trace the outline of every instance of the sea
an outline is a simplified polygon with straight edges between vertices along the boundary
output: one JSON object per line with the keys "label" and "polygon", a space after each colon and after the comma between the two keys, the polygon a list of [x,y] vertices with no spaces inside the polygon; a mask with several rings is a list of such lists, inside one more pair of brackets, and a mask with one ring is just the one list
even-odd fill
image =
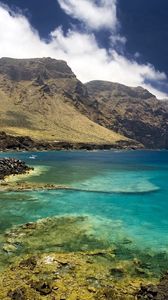
{"label": "sea", "polygon": [[[27,183],[54,184],[65,186],[66,188],[50,190],[42,189],[29,191],[9,192],[0,192],[0,235],[3,235],[12,228],[30,222],[34,222],[46,218],[68,216],[76,217],[81,216],[86,216],[89,223],[88,230],[92,229],[92,233],[93,239],[104,239],[108,246],[116,244],[124,244],[133,253],[139,251],[153,255],[160,258],[168,254],[168,151],[122,151],[115,150],[111,151],[66,151],[1,153],[0,157],[13,157],[23,160],[29,165],[34,167],[35,171],[26,178]],[[95,249],[99,246],[94,243]]]}

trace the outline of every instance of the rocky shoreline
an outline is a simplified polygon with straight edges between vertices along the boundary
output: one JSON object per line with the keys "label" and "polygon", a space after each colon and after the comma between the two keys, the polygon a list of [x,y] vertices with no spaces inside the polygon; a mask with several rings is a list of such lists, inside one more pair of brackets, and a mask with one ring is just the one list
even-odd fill
{"label": "rocky shoreline", "polygon": [[129,247],[124,240],[118,244],[111,245],[104,240],[96,237],[88,229],[88,216],[82,216],[76,217],[72,216],[67,216],[42,219],[36,222],[31,222],[15,227],[6,231],[2,240],[3,246],[0,258],[6,257],[8,260],[8,266],[1,272],[0,281],[0,299],[7,300],[27,300],[31,299],[38,300],[46,299],[51,300],[143,300],[168,300],[168,274],[160,279],[160,271],[165,272],[167,259],[161,252],[164,266],[160,266],[161,270],[157,272],[158,254],[154,255],[146,252],[130,252]]}
{"label": "rocky shoreline", "polygon": [[4,180],[7,176],[14,175],[25,174],[31,170],[33,170],[34,169],[26,165],[26,163],[20,160],[19,160],[12,158],[1,158],[0,161],[0,180]]}
{"label": "rocky shoreline", "polygon": [[124,150],[130,149],[134,150],[139,149],[144,149],[143,145],[132,140],[118,141],[117,143],[113,144],[102,143],[101,144],[87,143],[70,142],[60,141],[36,141],[27,136],[15,136],[9,135],[4,132],[0,132],[0,151],[35,151],[33,152],[38,151],[59,150],[90,150],[88,151],[95,150],[100,150],[121,149],[126,149]]}
{"label": "rocky shoreline", "polygon": [[110,253],[101,251],[94,252],[82,253],[69,253],[57,254],[53,253],[40,255],[31,255],[23,257],[17,263],[13,263],[5,272],[1,274],[0,283],[0,299],[7,300],[40,300],[44,299],[49,300],[132,300],[168,300],[168,276],[167,274],[162,277],[159,282],[151,285],[150,280],[136,277],[132,278],[127,277],[123,269],[122,268],[112,267],[112,258],[110,261]]}
{"label": "rocky shoreline", "polygon": [[[131,280],[125,276],[125,274],[122,269],[112,267],[112,258],[110,262],[110,254],[107,252],[99,251],[95,252],[81,253],[68,253],[58,254],[54,253],[39,255],[30,255],[24,257],[16,263],[12,264],[5,272],[1,274],[0,283],[0,299],[7,300],[40,300],[44,299],[49,300],[120,300],[155,299],[155,298],[136,298],[139,293],[139,289],[140,282],[138,278],[134,278]],[[141,280],[144,286],[147,286],[149,280]],[[159,300],[168,299],[166,298],[158,298]]]}

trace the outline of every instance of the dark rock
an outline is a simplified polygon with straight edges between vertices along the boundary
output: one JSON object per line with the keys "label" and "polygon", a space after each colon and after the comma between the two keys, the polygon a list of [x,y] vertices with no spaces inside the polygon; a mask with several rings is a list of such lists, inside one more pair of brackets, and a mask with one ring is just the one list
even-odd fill
{"label": "dark rock", "polygon": [[34,221],[34,223],[32,222],[30,222],[25,224],[21,227],[24,229],[36,229],[37,225]]}
{"label": "dark rock", "polygon": [[[120,141],[114,144],[102,144],[86,143],[82,143],[61,142],[55,142],[35,141],[33,140],[29,137],[24,137],[7,135],[6,133],[2,132],[0,132],[0,149],[1,151],[10,150],[25,151],[30,151],[57,150],[86,150],[90,151],[95,150],[100,150],[121,149],[131,149],[133,150],[142,148],[144,147],[140,144],[134,141],[130,140]],[[0,167],[0,172],[1,170],[1,165]]]}
{"label": "dark rock", "polygon": [[43,93],[51,94],[51,91],[49,85],[45,84],[41,87],[41,91],[45,92]]}
{"label": "dark rock", "polygon": [[19,266],[22,268],[27,268],[31,270],[35,270],[33,269],[35,268],[37,264],[37,260],[36,257],[33,256],[25,260],[22,260]]}
{"label": "dark rock", "polygon": [[109,287],[108,287],[104,289],[104,295],[107,300],[116,300],[116,294],[113,288]]}
{"label": "dark rock", "polygon": [[159,284],[155,286],[153,285],[142,286],[137,295],[137,299],[140,300],[145,300],[143,299],[149,300],[153,299],[154,300],[168,300],[168,274],[166,274],[166,275],[162,277]]}
{"label": "dark rock", "polygon": [[51,293],[52,291],[52,287],[50,283],[48,282],[42,281],[38,281],[40,282],[32,283],[31,287],[35,289],[36,291],[40,293],[40,295],[47,295]]}
{"label": "dark rock", "polygon": [[152,285],[147,285],[149,286],[141,286],[141,289],[138,294],[137,299],[141,300],[145,299],[149,300],[148,299],[150,300],[151,299],[157,299],[158,291],[157,287],[156,287]]}
{"label": "dark rock", "polygon": [[34,82],[35,85],[43,86],[44,84],[44,83],[43,79],[41,75],[40,74]]}
{"label": "dark rock", "polygon": [[9,291],[9,292],[7,296],[11,298],[13,300],[25,300],[27,299],[25,295],[25,289],[23,288],[17,288],[17,289],[13,291]]}
{"label": "dark rock", "polygon": [[12,158],[1,158],[0,161],[0,179],[3,180],[6,176],[13,175],[23,174],[29,171],[33,169],[29,167],[23,161]]}
{"label": "dark rock", "polygon": [[118,268],[113,268],[110,270],[110,274],[116,278],[119,279],[124,277],[124,271],[122,269]]}

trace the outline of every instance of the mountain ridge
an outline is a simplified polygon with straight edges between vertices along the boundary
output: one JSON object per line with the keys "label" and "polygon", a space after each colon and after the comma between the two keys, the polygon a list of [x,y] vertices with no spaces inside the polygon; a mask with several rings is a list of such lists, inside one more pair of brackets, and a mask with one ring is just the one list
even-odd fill
{"label": "mountain ridge", "polygon": [[40,141],[58,142],[81,143],[123,145],[127,144],[128,147],[142,148],[142,144],[146,148],[168,148],[168,125],[167,121],[168,117],[168,106],[167,102],[159,100],[147,90],[141,87],[130,87],[117,83],[107,81],[95,80],[84,84],[80,82],[65,61],[48,58],[19,59],[5,58],[0,59],[0,129],[10,135],[19,136],[28,136],[34,140]]}
{"label": "mountain ridge", "polygon": [[[14,135],[29,136],[34,139],[49,141],[61,141],[78,142],[108,144],[114,144],[120,141],[129,141],[126,137],[111,130],[107,129],[90,119],[88,110],[84,100],[88,97],[87,93],[87,89],[76,77],[68,66],[66,62],[49,58],[29,59],[23,59],[2,58],[0,61],[0,121],[1,131],[5,131],[8,134]],[[135,143],[130,141],[130,144]]]}
{"label": "mountain ridge", "polygon": [[92,115],[92,119],[99,124],[109,129],[113,128],[113,130],[122,134],[143,144],[147,148],[153,148],[157,149],[162,148],[168,148],[168,101],[158,99],[148,91],[140,87],[133,88],[121,84],[103,81],[93,81],[86,83],[86,85],[90,99],[94,99],[93,104],[96,108],[96,113]]}

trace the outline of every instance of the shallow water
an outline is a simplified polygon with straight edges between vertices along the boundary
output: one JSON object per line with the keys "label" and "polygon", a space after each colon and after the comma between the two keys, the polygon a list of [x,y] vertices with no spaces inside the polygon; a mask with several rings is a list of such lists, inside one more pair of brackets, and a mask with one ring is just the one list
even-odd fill
{"label": "shallow water", "polygon": [[75,190],[62,190],[0,193],[0,231],[1,235],[8,229],[15,225],[37,220],[44,218],[53,216],[72,215],[76,216],[87,215],[89,222],[92,226],[92,233],[94,237],[103,239],[113,243],[121,243],[125,240],[135,249],[153,251],[157,253],[164,252],[168,252],[168,186],[167,182],[168,176],[168,152],[164,151],[123,151],[67,152],[62,151],[60,152],[49,152],[35,153],[36,159],[30,159],[31,153],[21,153],[1,154],[0,156],[13,156],[24,160],[29,164],[40,168],[41,172],[37,172],[36,176],[27,177],[29,182],[52,183],[67,185]]}

